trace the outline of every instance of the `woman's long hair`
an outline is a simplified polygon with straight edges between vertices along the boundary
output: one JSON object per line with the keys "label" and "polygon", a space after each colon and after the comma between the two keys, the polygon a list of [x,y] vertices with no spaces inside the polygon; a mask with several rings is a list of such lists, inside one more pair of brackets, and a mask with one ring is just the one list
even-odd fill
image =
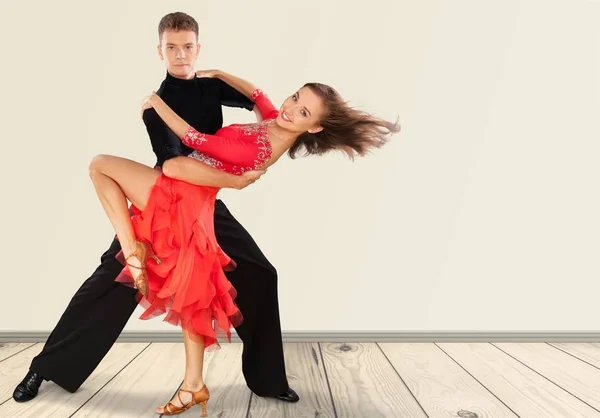
{"label": "woman's long hair", "polygon": [[365,112],[351,108],[332,87],[319,83],[308,83],[303,86],[309,88],[322,99],[326,110],[320,123],[324,130],[316,133],[305,133],[299,136],[293,145],[288,151],[290,158],[295,158],[303,147],[305,155],[320,155],[333,150],[340,150],[344,152],[352,159],[356,155],[363,156],[367,154],[371,148],[380,148],[387,143],[389,135],[401,131],[398,122],[393,123],[373,116]]}

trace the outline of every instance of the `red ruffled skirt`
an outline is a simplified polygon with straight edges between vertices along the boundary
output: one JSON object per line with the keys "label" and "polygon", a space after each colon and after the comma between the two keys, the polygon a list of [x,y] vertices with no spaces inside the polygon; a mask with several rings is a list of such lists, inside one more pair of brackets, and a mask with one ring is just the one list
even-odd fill
{"label": "red ruffled skirt", "polygon": [[[148,293],[147,299],[138,293],[138,302],[145,310],[139,319],[147,320],[166,313],[164,321],[182,327],[194,341],[204,341],[205,347],[219,348],[217,337],[224,336],[231,342],[231,328],[241,324],[243,317],[234,301],[237,292],[223,272],[235,269],[235,262],[223,252],[216,240],[214,229],[214,209],[218,188],[194,185],[167,177],[161,174],[152,189],[146,208],[142,211],[133,207],[132,223],[136,238],[151,244],[154,252],[162,262],[158,264],[152,259],[147,259]],[[125,266],[116,280],[133,288],[133,280],[129,268]],[[122,252],[116,257],[124,264]]]}

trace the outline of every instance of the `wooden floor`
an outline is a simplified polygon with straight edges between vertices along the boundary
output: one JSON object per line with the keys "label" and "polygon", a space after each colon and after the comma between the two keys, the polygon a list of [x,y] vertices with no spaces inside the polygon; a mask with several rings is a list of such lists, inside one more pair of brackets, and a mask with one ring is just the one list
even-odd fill
{"label": "wooden floor", "polygon": [[[206,356],[205,380],[211,392],[207,416],[221,418],[306,417],[315,418],[344,417],[382,417],[543,418],[600,417],[600,343],[426,343],[345,344],[337,343],[305,344],[287,343],[285,347],[289,383],[301,396],[300,402],[293,404],[253,396],[246,386],[241,373],[241,344],[223,344],[222,349]],[[184,361],[183,345],[175,343],[118,343],[109,353],[81,389],[72,395],[50,382],[44,383],[37,398],[25,405],[12,401],[12,391],[25,374],[31,360],[41,349],[40,343],[0,344],[0,417],[20,418],[33,417],[158,417],[153,408],[169,399],[181,384]],[[201,407],[195,407],[180,416],[200,417]]]}

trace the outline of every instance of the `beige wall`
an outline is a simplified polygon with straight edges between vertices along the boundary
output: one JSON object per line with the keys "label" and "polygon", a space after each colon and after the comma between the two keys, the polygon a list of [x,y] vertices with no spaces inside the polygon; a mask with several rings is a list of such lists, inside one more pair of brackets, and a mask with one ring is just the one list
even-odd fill
{"label": "beige wall", "polygon": [[[152,165],[153,157],[139,113],[139,100],[159,86],[165,70],[156,53],[156,26],[163,13],[179,10],[195,15],[201,26],[202,51],[197,67],[222,69],[249,79],[266,90],[277,104],[304,82],[316,80],[332,84],[355,105],[392,120],[400,114],[403,131],[386,149],[353,163],[338,155],[294,161],[284,159],[254,186],[243,191],[222,191],[221,196],[279,270],[282,326],[285,331],[520,330],[598,330],[600,206],[598,156],[600,152],[600,3],[596,1],[373,1],[356,3],[310,0],[300,2],[194,1],[155,2],[126,0],[102,2],[40,1],[0,3],[1,67],[2,187],[0,259],[3,298],[0,304],[0,331],[50,331],[81,282],[91,274],[114,235],[86,172],[90,160],[97,153],[118,154]],[[173,330],[159,320],[141,322],[134,314],[126,330]],[[252,121],[252,114],[238,109],[226,111],[226,123]]]}

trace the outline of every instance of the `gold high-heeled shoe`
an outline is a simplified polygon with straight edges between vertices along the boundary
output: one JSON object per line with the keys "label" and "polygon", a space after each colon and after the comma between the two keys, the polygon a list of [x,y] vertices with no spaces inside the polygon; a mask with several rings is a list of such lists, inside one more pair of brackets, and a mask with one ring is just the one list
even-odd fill
{"label": "gold high-heeled shoe", "polygon": [[[180,389],[177,393],[178,398],[180,402],[183,406],[179,407],[170,402],[163,406],[163,415],[176,415],[186,411],[195,405],[202,405],[202,417],[207,417],[206,406],[210,396],[207,386],[203,386],[201,390],[195,392],[184,389]],[[184,403],[181,398],[181,392],[186,392],[191,394],[192,398],[190,402]]]}
{"label": "gold high-heeled shoe", "polygon": [[[154,259],[159,264],[162,262],[154,253],[150,244],[143,241],[135,240],[135,250],[124,259],[126,264],[131,267],[141,270],[141,273],[134,280],[134,287],[140,291],[144,297],[148,297],[148,279],[146,273],[146,262],[148,258]],[[137,258],[140,262],[140,267],[127,262],[127,260],[133,257]]]}

